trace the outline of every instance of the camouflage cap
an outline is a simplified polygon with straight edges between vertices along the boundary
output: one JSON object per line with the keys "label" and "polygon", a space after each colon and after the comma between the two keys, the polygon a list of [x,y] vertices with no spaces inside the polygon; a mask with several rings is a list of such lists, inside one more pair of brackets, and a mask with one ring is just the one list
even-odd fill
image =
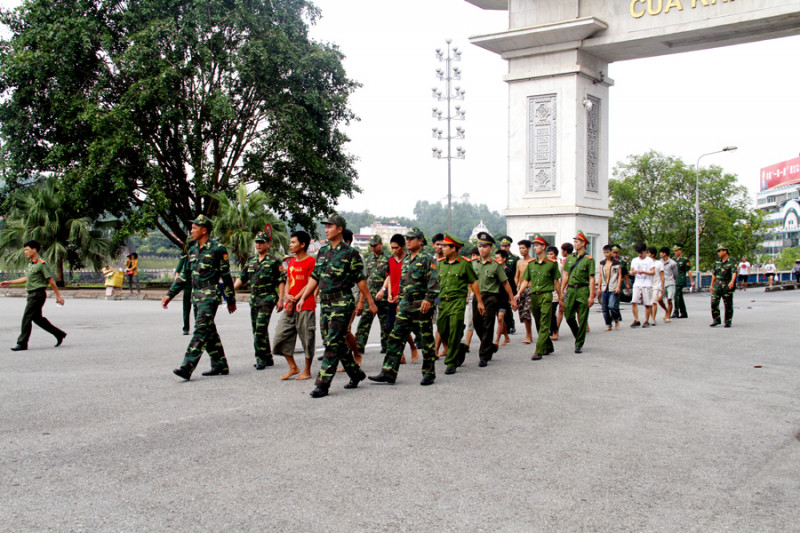
{"label": "camouflage cap", "polygon": [[377,235],[372,235],[369,240],[369,245],[372,246],[383,243],[382,238],[381,236],[376,234]]}
{"label": "camouflage cap", "polygon": [[479,244],[495,244],[496,240],[487,232],[482,232],[478,233],[477,238]]}
{"label": "camouflage cap", "polygon": [[540,244],[546,246],[548,244],[544,237],[540,234],[538,233],[537,232],[532,240],[533,245],[534,244]]}
{"label": "camouflage cap", "polygon": [[209,231],[211,231],[213,227],[212,222],[209,218],[202,214],[200,214],[193,220],[190,222],[193,224],[204,227]]}
{"label": "camouflage cap", "polygon": [[728,246],[724,244],[721,243],[717,245],[717,249],[716,250],[717,252],[723,250],[728,251]]}
{"label": "camouflage cap", "polygon": [[345,218],[340,215],[336,214],[332,214],[325,220],[321,222],[326,225],[330,224],[338,226],[342,228],[346,228],[346,222]]}
{"label": "camouflage cap", "polygon": [[501,246],[511,245],[513,241],[510,236],[506,235],[503,235],[497,238],[500,245]]}
{"label": "camouflage cap", "polygon": [[266,233],[266,232],[262,231],[256,234],[255,238],[255,242],[270,242],[271,240],[270,236]]}
{"label": "camouflage cap", "polygon": [[411,238],[417,238],[423,240],[424,240],[424,234],[420,228],[416,227],[413,227],[403,235],[406,239]]}
{"label": "camouflage cap", "polygon": [[444,235],[443,243],[455,246],[456,248],[460,248],[464,246],[464,242],[456,237],[449,233],[445,232]]}
{"label": "camouflage cap", "polygon": [[587,238],[582,230],[578,230],[575,237],[574,236],[573,240],[581,239],[584,243],[589,243],[588,238]]}

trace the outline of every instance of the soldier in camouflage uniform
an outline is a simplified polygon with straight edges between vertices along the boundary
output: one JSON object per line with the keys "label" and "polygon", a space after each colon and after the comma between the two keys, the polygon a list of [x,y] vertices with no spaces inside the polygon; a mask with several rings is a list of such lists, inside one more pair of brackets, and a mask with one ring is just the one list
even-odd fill
{"label": "soldier in camouflage uniform", "polygon": [[422,373],[423,379],[420,385],[431,385],[435,378],[435,343],[432,324],[434,303],[439,293],[439,286],[436,262],[432,256],[422,250],[424,235],[419,228],[412,228],[405,236],[407,249],[409,253],[403,260],[400,290],[400,300],[394,326],[389,337],[387,351],[381,372],[377,375],[368,378],[373,381],[385,383],[395,383],[404,347],[410,332],[414,331],[422,339],[423,361]]}
{"label": "soldier in camouflage uniform", "polygon": [[689,318],[686,311],[683,288],[687,286],[687,275],[691,286],[695,287],[695,282],[692,276],[690,260],[682,255],[683,251],[681,245],[674,243],[673,250],[676,255],[675,261],[678,265],[678,275],[676,279],[676,290],[674,308],[672,318]]}
{"label": "soldier in camouflage uniform", "polygon": [[286,278],[282,262],[269,254],[269,249],[271,242],[271,235],[263,231],[257,234],[255,238],[256,255],[248,259],[239,277],[234,284],[234,289],[238,290],[241,286],[249,284],[251,289],[250,303],[251,315],[251,324],[254,337],[254,345],[256,361],[255,368],[261,370],[274,364],[273,356],[271,350],[268,329],[271,315],[277,304],[278,313],[283,309],[283,291]]}
{"label": "soldier in camouflage uniform", "polygon": [[721,244],[717,246],[718,260],[715,261],[711,284],[711,309],[713,321],[710,326],[715,327],[721,324],[719,306],[722,299],[725,307],[725,314],[724,327],[728,328],[731,327],[733,314],[733,296],[735,289],[735,285],[737,274],[737,263],[731,259],[728,254],[728,250],[726,245]]}
{"label": "soldier in camouflage uniform", "polygon": [[345,338],[350,320],[356,305],[352,292],[353,285],[358,285],[360,292],[368,303],[370,312],[377,315],[377,307],[367,287],[363,271],[363,261],[358,251],[343,242],[342,234],[346,226],[346,220],[339,215],[334,215],[325,221],[325,233],[328,243],[320,249],[311,278],[302,293],[294,298],[297,309],[301,309],[304,301],[319,285],[319,296],[321,311],[320,324],[325,350],[315,388],[310,395],[315,398],[326,396],[340,360],[351,381],[344,388],[351,389],[356,388],[366,375],[355,361],[352,353],[346,345]]}
{"label": "soldier in camouflage uniform", "polygon": [[[508,257],[504,265],[503,265],[512,293],[516,293],[517,288],[516,283],[517,262],[522,258],[510,252],[511,245],[513,241],[509,235],[504,235],[499,238],[500,249],[504,250],[508,253]],[[504,316],[504,320],[507,332],[512,335],[516,333],[514,314],[508,309]]]}
{"label": "soldier in camouflage uniform", "polygon": [[[372,252],[365,258],[365,274],[368,288],[377,306],[381,340],[381,353],[386,353],[388,334],[385,328],[386,323],[388,302],[384,299],[376,300],[375,296],[382,288],[385,281],[389,274],[388,256],[384,253],[382,239],[380,235],[373,235],[368,242]],[[356,341],[359,353],[363,355],[375,315],[366,308],[361,315],[356,334]],[[357,310],[364,307],[364,300],[362,296],[357,306]]]}
{"label": "soldier in camouflage uniform", "polygon": [[[566,288],[564,295],[565,318],[575,338],[575,353],[582,353],[582,348],[584,344],[588,322],[589,308],[593,305],[595,297],[595,260],[585,252],[588,239],[582,231],[578,231],[573,241],[575,248],[575,253],[569,256],[565,262],[562,275],[562,291]],[[576,313],[579,317],[576,322]]]}
{"label": "soldier in camouflage uniform", "polygon": [[[221,301],[220,296],[224,293],[229,313],[236,312],[235,294],[230,273],[229,257],[226,248],[209,238],[213,223],[204,215],[200,215],[192,221],[191,236],[197,242],[190,248],[184,268],[162,300],[162,307],[166,309],[171,299],[181,292],[187,284],[191,284],[195,318],[194,331],[181,366],[172,372],[185,380],[189,380],[204,350],[208,352],[211,362],[211,370],[201,373],[205,376],[228,375],[229,369],[222,345],[214,321],[217,309]],[[218,284],[221,279],[223,286],[222,292]]]}

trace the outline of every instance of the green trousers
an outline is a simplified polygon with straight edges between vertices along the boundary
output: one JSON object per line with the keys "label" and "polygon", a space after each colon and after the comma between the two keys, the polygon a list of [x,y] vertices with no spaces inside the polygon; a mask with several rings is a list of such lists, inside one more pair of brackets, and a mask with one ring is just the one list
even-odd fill
{"label": "green trousers", "polygon": [[552,304],[552,291],[542,294],[531,294],[531,311],[538,334],[536,345],[535,353],[542,355],[553,351],[554,347],[550,335],[553,302]]}
{"label": "green trousers", "polygon": [[365,375],[360,367],[355,361],[352,353],[346,344],[346,335],[350,319],[355,308],[355,303],[353,295],[349,294],[330,302],[321,302],[320,329],[325,350],[316,382],[316,386],[327,390],[336,372],[340,360],[343,367],[351,379],[365,379]]}
{"label": "green trousers", "polygon": [[435,345],[432,320],[433,314],[433,307],[425,314],[420,313],[418,301],[412,305],[404,299],[399,304],[393,328],[389,336],[387,350],[382,369],[382,374],[395,378],[398,372],[402,354],[410,333],[414,332],[422,343],[423,360],[422,375],[435,377]]}
{"label": "green trousers", "polygon": [[439,307],[437,326],[438,331],[443,342],[447,344],[448,350],[444,361],[446,366],[451,367],[458,367],[463,361],[463,357],[465,353],[466,347],[461,341],[465,328],[464,317],[465,319],[466,302],[466,298],[458,298],[448,301],[441,300]]}
{"label": "green trousers", "polygon": [[[566,321],[572,332],[575,338],[575,347],[581,347],[584,345],[589,314],[588,299],[590,291],[589,287],[574,287],[572,288],[567,288],[565,299],[565,309],[564,314]],[[575,315],[578,314],[578,320],[576,321]]]}

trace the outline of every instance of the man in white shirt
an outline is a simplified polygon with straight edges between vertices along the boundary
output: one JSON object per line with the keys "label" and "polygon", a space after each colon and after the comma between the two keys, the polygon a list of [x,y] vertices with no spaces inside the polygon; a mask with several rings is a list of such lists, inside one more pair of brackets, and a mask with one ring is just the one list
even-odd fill
{"label": "man in white shirt", "polygon": [[[643,243],[637,243],[635,247],[638,257],[632,260],[631,265],[630,274],[635,275],[632,298],[632,312],[634,317],[634,321],[630,326],[634,328],[641,326],[645,328],[649,327],[648,317],[650,316],[650,310],[652,303],[652,289],[655,267],[653,259],[646,254],[646,245]],[[643,304],[645,307],[645,321],[642,325],[638,319],[638,304]]]}
{"label": "man in white shirt", "polygon": [[776,267],[774,264],[772,259],[770,259],[764,269],[767,277],[768,277],[769,287],[773,286],[774,277],[777,271]]}
{"label": "man in white shirt", "polygon": [[654,326],[657,325],[656,318],[659,305],[666,311],[666,307],[663,302],[664,288],[664,281],[663,263],[658,256],[658,251],[656,247],[651,246],[647,248],[646,255],[653,259],[654,267],[654,274],[652,282],[652,303],[648,317],[646,317],[646,321],[650,320],[650,325]]}
{"label": "man in white shirt", "polygon": [[739,272],[738,278],[740,286],[745,292],[747,288],[747,283],[749,275],[749,272],[751,265],[747,260],[744,256],[738,266]]}
{"label": "man in white shirt", "polygon": [[677,262],[670,257],[670,248],[665,246],[659,250],[661,259],[663,265],[664,290],[663,297],[666,301],[666,305],[662,300],[661,306],[667,311],[663,321],[670,323],[673,309],[673,302],[675,297],[676,291],[678,272],[678,267]]}

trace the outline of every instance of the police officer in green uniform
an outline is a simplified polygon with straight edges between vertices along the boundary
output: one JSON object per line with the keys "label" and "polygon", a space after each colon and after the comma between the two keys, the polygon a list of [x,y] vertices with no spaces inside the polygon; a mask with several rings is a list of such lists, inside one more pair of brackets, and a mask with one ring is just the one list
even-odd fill
{"label": "police officer in green uniform", "polygon": [[435,379],[435,343],[432,324],[435,301],[439,293],[439,282],[436,259],[422,250],[425,235],[419,228],[414,227],[405,234],[407,254],[403,260],[401,274],[399,302],[394,324],[388,340],[387,351],[380,374],[368,378],[379,383],[395,383],[404,347],[410,333],[414,332],[422,342],[423,360],[421,385],[431,385]]}
{"label": "police officer in green uniform", "polygon": [[[586,253],[586,246],[588,239],[582,231],[578,231],[573,240],[575,252],[566,259],[563,270],[562,281],[562,290],[566,288],[564,299],[565,314],[566,320],[575,338],[575,353],[581,353],[585,340],[589,312],[589,308],[593,305],[595,296],[595,283],[594,279],[595,269],[594,259]],[[575,318],[577,312],[578,322]]]}
{"label": "police officer in green uniform", "polygon": [[[194,331],[181,366],[172,372],[183,379],[189,380],[202,355],[203,351],[207,351],[211,360],[211,369],[201,374],[205,376],[227,375],[230,371],[215,323],[215,317],[223,293],[230,313],[236,312],[235,294],[230,273],[229,257],[226,248],[210,238],[212,223],[209,218],[201,214],[192,223],[190,232],[195,244],[190,248],[185,266],[162,300],[162,307],[166,309],[170,301],[183,290],[187,284],[191,284],[195,318]],[[221,291],[218,283],[221,279],[223,287]]]}
{"label": "police officer in green uniform", "polygon": [[[388,334],[385,327],[386,323],[388,303],[385,299],[376,300],[375,296],[382,289],[384,282],[389,274],[388,255],[384,253],[381,235],[373,235],[369,241],[370,252],[364,260],[365,266],[365,275],[368,288],[378,309],[377,315],[380,329],[381,347],[381,353],[386,353]],[[365,309],[361,314],[355,338],[359,353],[363,354],[368,339],[372,324],[376,315]],[[360,296],[357,308],[363,308],[364,299]]]}
{"label": "police officer in green uniform", "polygon": [[687,285],[687,275],[692,287],[696,286],[692,274],[692,266],[689,259],[682,255],[683,252],[681,244],[675,243],[673,247],[675,254],[675,260],[678,266],[678,275],[676,279],[675,308],[671,318],[688,318],[685,305],[683,290]]}
{"label": "police officer in green uniform", "polygon": [[[478,260],[472,263],[477,275],[484,311],[480,312],[477,299],[473,299],[473,321],[475,330],[480,339],[479,360],[479,367],[486,367],[493,355],[498,350],[498,346],[493,343],[494,337],[494,328],[499,301],[500,290],[505,290],[513,310],[517,311],[517,305],[503,266],[494,259],[492,251],[495,240],[488,232],[480,232],[477,236],[479,255]],[[455,373],[455,367],[448,367],[445,373]]]}
{"label": "police officer in green uniform", "polygon": [[[509,254],[504,266],[504,268],[513,294],[517,291],[515,283],[517,264],[521,257],[511,253],[510,248],[513,241],[509,235],[504,235],[498,238],[501,251],[504,250]],[[510,311],[505,313],[504,318],[505,325],[508,333],[512,335],[516,333],[515,326],[515,321],[514,314]]]}
{"label": "police officer in green uniform", "polygon": [[14,351],[22,351],[27,350],[33,322],[56,338],[56,347],[60,346],[67,334],[52,324],[42,314],[42,309],[47,297],[46,289],[51,288],[56,296],[57,304],[64,305],[64,300],[61,296],[48,266],[44,260],[39,257],[40,243],[34,239],[24,243],[23,253],[28,260],[25,276],[14,280],[0,282],[0,287],[5,288],[12,284],[26,283],[27,299],[21,325],[21,333],[17,340],[17,344],[10,349]]}
{"label": "police officer in green uniform", "polygon": [[517,300],[521,297],[522,292],[529,287],[531,292],[531,311],[538,333],[538,338],[532,360],[540,360],[542,356],[551,354],[554,350],[553,343],[550,337],[550,332],[552,313],[552,295],[554,290],[558,293],[559,302],[563,302],[560,279],[561,277],[558,262],[547,259],[546,254],[547,242],[541,234],[536,234],[532,242],[535,258],[527,264],[526,268],[522,275],[516,296]]}
{"label": "police officer in green uniform", "polygon": [[[183,335],[189,335],[190,331],[190,315],[192,308],[191,288],[190,284],[185,284],[183,291]],[[189,241],[184,249],[183,253],[179,259],[179,261],[175,271],[174,281],[177,280],[180,274],[185,267],[188,259],[188,251],[194,243]]]}
{"label": "police officer in green uniform", "polygon": [[284,308],[282,299],[286,277],[282,262],[269,254],[269,249],[272,237],[271,232],[261,231],[255,236],[255,246],[256,254],[248,259],[239,277],[234,284],[234,289],[238,290],[241,286],[250,285],[251,293],[250,297],[251,325],[254,337],[254,345],[256,362],[254,366],[258,371],[274,364],[269,337],[268,328],[272,312],[277,307],[278,313]]}
{"label": "police officer in green uniform", "polygon": [[445,233],[442,243],[445,259],[438,262],[438,272],[440,289],[439,298],[440,299],[437,326],[438,331],[448,347],[444,362],[448,369],[455,368],[464,362],[467,347],[462,341],[465,325],[464,321],[468,294],[470,287],[478,304],[478,309],[481,314],[485,311],[475,271],[470,260],[459,255],[464,242],[449,233]]}
{"label": "police officer in green uniform", "polygon": [[342,216],[334,214],[324,221],[327,244],[321,248],[317,255],[315,267],[307,284],[302,293],[294,298],[296,309],[301,309],[305,299],[318,287],[321,313],[320,320],[320,329],[325,347],[320,370],[311,397],[318,398],[326,396],[340,361],[351,380],[344,387],[350,389],[357,388],[360,382],[366,379],[366,375],[355,361],[353,354],[346,344],[346,336],[356,305],[352,289],[356,284],[361,294],[367,301],[371,312],[377,315],[377,308],[368,289],[364,275],[363,261],[359,252],[343,241],[343,233],[346,227],[346,221]]}
{"label": "police officer in green uniform", "polygon": [[713,321],[710,326],[715,327],[721,324],[719,306],[722,299],[725,307],[725,314],[724,327],[728,328],[731,327],[733,314],[733,296],[735,289],[735,285],[737,274],[737,263],[730,258],[728,254],[728,250],[726,245],[721,244],[717,246],[718,260],[715,261],[711,284],[711,309]]}

